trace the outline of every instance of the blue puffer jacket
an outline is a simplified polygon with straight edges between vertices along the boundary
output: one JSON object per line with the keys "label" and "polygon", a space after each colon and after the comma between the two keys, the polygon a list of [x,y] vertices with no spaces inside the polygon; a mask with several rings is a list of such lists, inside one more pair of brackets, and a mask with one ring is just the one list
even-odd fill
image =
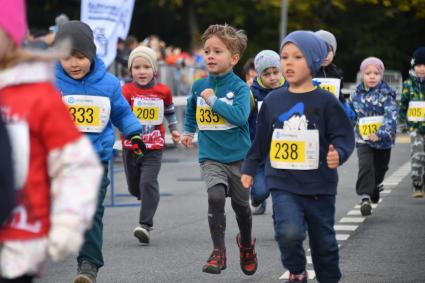
{"label": "blue puffer jacket", "polygon": [[63,96],[71,95],[83,95],[100,96],[109,98],[111,105],[111,110],[109,122],[102,133],[85,133],[90,139],[101,161],[107,161],[112,158],[112,154],[114,142],[114,135],[113,124],[122,132],[126,138],[136,134],[139,134],[143,131],[141,125],[134,114],[133,114],[129,105],[122,95],[120,83],[118,79],[106,71],[106,68],[102,60],[97,56],[91,70],[82,80],[76,80],[70,77],[64,70],[60,63],[56,63],[56,83],[58,88]]}
{"label": "blue puffer jacket", "polygon": [[269,88],[265,88],[265,87],[261,82],[260,78],[259,77],[255,77],[252,84],[250,88],[252,93],[254,97],[254,107],[250,114],[248,121],[251,141],[253,141],[255,136],[257,119],[258,114],[259,110],[258,111],[259,102],[261,103],[265,98],[268,94],[270,92],[281,87],[288,87],[288,85],[282,76],[281,85],[277,88],[273,89]]}
{"label": "blue puffer jacket", "polygon": [[[373,88],[366,90],[363,83],[361,83],[357,86],[355,91],[351,95],[349,101],[349,105],[355,113],[354,123],[356,124],[355,132],[356,138],[356,142],[361,143],[365,143],[373,148],[380,149],[386,149],[391,148],[395,141],[397,116],[396,93],[386,82],[382,81],[380,84]],[[376,133],[379,139],[377,142],[372,142],[368,140],[364,141],[359,132],[358,122],[360,118],[366,117],[370,117],[373,116],[383,116],[384,120],[381,126]]]}

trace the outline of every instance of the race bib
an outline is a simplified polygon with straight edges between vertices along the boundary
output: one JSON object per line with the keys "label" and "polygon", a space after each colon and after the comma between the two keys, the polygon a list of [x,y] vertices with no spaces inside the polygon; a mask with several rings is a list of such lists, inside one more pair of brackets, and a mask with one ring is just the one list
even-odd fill
{"label": "race bib", "polygon": [[341,81],[340,79],[334,78],[314,78],[313,80],[320,83],[319,87],[332,93],[338,98],[339,96]]}
{"label": "race bib", "polygon": [[407,114],[408,121],[415,122],[424,122],[425,120],[425,101],[411,101],[410,100],[408,109]]}
{"label": "race bib", "polygon": [[319,134],[318,130],[291,130],[275,129],[272,136],[270,152],[270,160],[272,168],[281,169],[304,170],[313,170],[318,168],[319,162]]}
{"label": "race bib", "polygon": [[382,116],[373,116],[369,117],[364,117],[359,119],[359,132],[363,140],[367,140],[369,139],[369,135],[376,133],[382,125],[384,117]]}
{"label": "race bib", "polygon": [[103,131],[109,121],[111,108],[109,98],[105,97],[98,96],[82,95],[67,95],[63,97],[63,101],[67,106],[74,124],[78,127],[81,132],[95,133],[99,133]]}
{"label": "race bib", "polygon": [[29,168],[30,146],[30,141],[28,124],[24,122],[16,122],[12,123],[8,123],[6,127],[8,132],[10,143],[12,147],[12,158],[14,173],[15,187],[18,191],[23,188],[26,182],[28,175]]}
{"label": "race bib", "polygon": [[[208,105],[202,97],[197,97],[196,119],[199,130],[225,130],[237,127],[229,123],[222,117],[218,114],[212,111],[211,107]],[[220,100],[224,101],[232,106],[232,102],[225,98],[221,98]]]}
{"label": "race bib", "polygon": [[164,116],[164,104],[163,100],[159,99],[151,99],[135,98],[133,104],[133,112],[136,116],[142,125],[158,125],[162,124]]}

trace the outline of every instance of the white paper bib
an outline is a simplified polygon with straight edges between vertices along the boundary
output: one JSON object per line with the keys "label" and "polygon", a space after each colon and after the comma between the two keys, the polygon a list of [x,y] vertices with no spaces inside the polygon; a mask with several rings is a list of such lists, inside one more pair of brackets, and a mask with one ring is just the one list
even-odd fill
{"label": "white paper bib", "polygon": [[67,106],[74,124],[78,127],[81,132],[95,133],[99,133],[103,131],[109,121],[111,108],[109,98],[105,97],[98,96],[82,95],[67,95],[63,97],[63,101]]}
{"label": "white paper bib", "polygon": [[270,151],[270,160],[272,168],[280,169],[303,170],[313,170],[318,168],[319,162],[319,134],[318,130],[293,130],[275,129],[272,136]]}
{"label": "white paper bib", "polygon": [[136,116],[142,125],[158,125],[162,124],[164,116],[164,103],[162,99],[152,98],[154,99],[139,98],[135,98],[133,104],[133,112]]}
{"label": "white paper bib", "polygon": [[359,119],[359,132],[363,140],[367,140],[369,139],[369,135],[376,133],[382,125],[384,118],[383,116],[372,116],[368,117],[364,117]]}
{"label": "white paper bib", "polygon": [[[211,107],[208,105],[202,97],[197,97],[196,119],[199,130],[226,130],[237,127],[231,124],[218,114],[212,111]],[[234,101],[224,98],[219,98],[228,104],[232,105]]]}

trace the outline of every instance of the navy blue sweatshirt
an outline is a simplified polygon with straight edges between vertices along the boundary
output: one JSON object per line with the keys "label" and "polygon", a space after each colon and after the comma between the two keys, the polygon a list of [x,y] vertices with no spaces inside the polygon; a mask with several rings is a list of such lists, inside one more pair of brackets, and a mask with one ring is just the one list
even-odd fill
{"label": "navy blue sweatshirt", "polygon": [[[338,151],[340,158],[340,164],[344,163],[354,150],[355,144],[353,126],[344,111],[340,103],[333,94],[319,88],[307,93],[292,93],[286,88],[281,88],[272,92],[265,98],[258,117],[255,138],[242,167],[242,173],[255,177],[256,170],[260,165],[265,160],[265,173],[269,188],[283,190],[302,195],[335,195],[338,179],[337,170],[328,168],[326,159],[330,143]],[[292,170],[276,169],[271,167],[269,155],[272,133],[275,128],[282,128],[285,120],[289,121],[293,115],[305,116],[308,122],[308,129],[317,129],[319,133],[319,168],[314,170]]]}
{"label": "navy blue sweatshirt", "polygon": [[12,166],[12,159],[11,154],[12,150],[6,128],[3,120],[0,117],[0,160],[2,161],[0,164],[0,227],[7,218],[14,207],[15,203],[15,199],[14,176]]}

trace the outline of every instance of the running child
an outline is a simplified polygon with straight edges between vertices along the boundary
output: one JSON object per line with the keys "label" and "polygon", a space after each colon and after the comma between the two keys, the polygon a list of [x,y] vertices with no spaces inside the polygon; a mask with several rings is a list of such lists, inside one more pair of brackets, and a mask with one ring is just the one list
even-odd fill
{"label": "running child", "polygon": [[410,132],[411,144],[411,173],[413,192],[413,198],[420,198],[424,197],[425,154],[425,47],[418,47],[413,53],[411,61],[411,69],[409,73],[409,77],[403,84],[403,89],[401,97],[399,115],[401,124]]}
{"label": "running child", "polygon": [[202,36],[204,47],[205,61],[209,76],[194,83],[192,87],[192,94],[188,99],[185,116],[184,133],[182,142],[186,147],[190,147],[195,133],[199,128],[198,137],[199,160],[203,178],[206,182],[208,195],[208,219],[213,245],[213,251],[203,268],[203,272],[218,274],[226,268],[225,228],[226,228],[225,203],[226,196],[230,196],[232,207],[235,212],[240,233],[235,238],[240,251],[240,263],[242,271],[247,275],[253,275],[257,268],[257,259],[255,249],[255,241],[252,237],[252,218],[249,203],[249,190],[242,187],[240,179],[240,170],[243,159],[250,145],[248,118],[250,110],[250,100],[249,87],[233,72],[233,68],[239,61],[247,45],[247,38],[244,32],[227,25],[210,25]]}
{"label": "running child", "polygon": [[308,232],[312,258],[318,282],[337,283],[341,277],[339,266],[338,246],[333,226],[335,222],[335,198],[338,180],[337,167],[346,161],[354,149],[354,136],[352,125],[336,97],[328,91],[315,87],[312,83],[312,77],[320,67],[327,54],[327,46],[310,31],[294,31],[283,39],[280,52],[282,72],[290,88],[281,88],[269,94],[264,100],[257,121],[257,128],[255,138],[243,164],[241,180],[245,188],[249,188],[259,167],[265,161],[265,175],[272,197],[275,234],[275,238],[280,248],[282,265],[290,272],[288,282],[307,282],[306,259],[303,242]]}
{"label": "running child", "polygon": [[96,55],[96,48],[93,37],[93,32],[87,24],[79,21],[69,21],[60,26],[55,41],[59,42],[64,39],[70,39],[72,43],[72,54],[56,64],[56,73],[57,85],[69,110],[75,124],[91,141],[99,158],[103,165],[104,172],[101,184],[93,226],[86,234],[84,244],[77,259],[78,265],[77,275],[74,280],[75,283],[91,283],[96,281],[98,269],[104,265],[102,251],[103,235],[103,221],[104,207],[103,203],[107,188],[110,183],[108,176],[108,162],[113,157],[114,132],[112,124],[118,128],[134,144],[138,144],[135,149],[138,153],[146,151],[141,137],[142,127],[126,101],[122,95],[120,81],[107,71],[103,61]]}
{"label": "running child", "polygon": [[[249,128],[251,141],[254,140],[256,128],[257,117],[264,99],[272,90],[282,87],[285,82],[280,69],[280,55],[271,50],[263,50],[257,54],[254,60],[255,70],[258,75],[254,78],[251,87],[250,87],[254,97],[254,107],[249,118]],[[251,204],[254,208],[252,213],[255,215],[264,214],[266,209],[266,200],[270,194],[266,184],[264,172],[264,166],[261,166],[258,170],[254,178],[253,184],[251,188]]]}
{"label": "running child", "polygon": [[24,0],[8,1],[2,0],[0,14],[0,113],[6,125],[11,143],[17,205],[8,219],[0,229],[0,282],[32,282],[40,273],[48,254],[56,261],[64,260],[68,255],[78,252],[83,240],[83,234],[91,225],[96,205],[96,200],[102,172],[100,163],[89,140],[81,134],[71,121],[69,114],[53,84],[54,74],[52,61],[63,55],[64,51],[31,53],[19,48],[27,28],[26,21]]}
{"label": "running child", "polygon": [[350,96],[349,104],[355,114],[354,120],[357,152],[359,165],[359,170],[356,185],[356,192],[361,198],[361,205],[360,209],[362,216],[370,215],[372,210],[371,203],[377,203],[380,198],[380,192],[383,188],[382,183],[390,161],[391,149],[395,142],[397,114],[396,95],[395,91],[383,80],[384,66],[383,62],[379,58],[373,57],[368,57],[362,61],[360,66],[361,78],[361,82]]}
{"label": "running child", "polygon": [[132,145],[130,140],[124,140],[124,147],[123,158],[129,192],[140,200],[142,204],[139,217],[139,226],[134,229],[134,235],[141,243],[148,244],[150,241],[150,232],[153,226],[153,218],[157,209],[160,197],[159,191],[158,176],[161,166],[165,137],[165,129],[163,125],[163,121],[165,116],[173,141],[177,144],[180,140],[180,134],[177,130],[177,121],[171,91],[167,86],[156,81],[156,76],[158,72],[158,67],[156,53],[153,49],[143,46],[139,46],[133,50],[130,54],[128,62],[128,68],[133,81],[128,83],[123,86],[122,91],[125,98],[128,102],[143,128],[142,138],[146,146],[146,150],[142,156],[138,155],[131,149]]}

